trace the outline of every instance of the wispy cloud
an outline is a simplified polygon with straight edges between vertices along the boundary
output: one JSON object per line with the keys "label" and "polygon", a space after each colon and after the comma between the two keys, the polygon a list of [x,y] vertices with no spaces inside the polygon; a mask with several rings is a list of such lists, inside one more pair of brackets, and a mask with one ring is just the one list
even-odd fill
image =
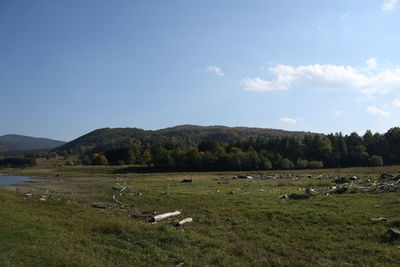
{"label": "wispy cloud", "polygon": [[355,101],[360,102],[370,102],[375,100],[377,98],[369,94],[368,94],[364,96],[360,96],[356,98],[355,97]]}
{"label": "wispy cloud", "polygon": [[342,20],[347,19],[350,15],[351,13],[350,12],[346,12],[346,13],[341,14],[341,18]]}
{"label": "wispy cloud", "polygon": [[208,72],[212,72],[218,75],[219,76],[224,76],[224,74],[222,70],[220,70],[222,69],[216,66],[211,65],[207,67],[206,70]]}
{"label": "wispy cloud", "polygon": [[335,90],[353,90],[368,94],[384,93],[395,88],[400,88],[400,68],[393,69],[370,71],[377,68],[377,61],[373,58],[366,61],[367,68],[358,68],[350,66],[332,65],[323,65],[319,64],[311,65],[298,66],[282,65],[282,64],[269,68],[268,71],[276,77],[272,80],[264,80],[260,78],[247,78],[240,80],[245,90],[256,91],[264,91],[285,90],[297,85],[316,89]]}
{"label": "wispy cloud", "polygon": [[397,99],[394,99],[391,103],[393,106],[400,107],[400,99],[396,98]]}
{"label": "wispy cloud", "polygon": [[395,9],[398,2],[398,0],[385,0],[382,2],[381,9],[386,12],[391,11]]}
{"label": "wispy cloud", "polygon": [[289,125],[294,125],[298,123],[298,120],[291,118],[285,117],[281,117],[279,121],[284,124]]}
{"label": "wispy cloud", "polygon": [[347,114],[348,113],[344,110],[334,110],[334,112],[335,114],[340,116],[343,115]]}
{"label": "wispy cloud", "polygon": [[279,83],[275,81],[266,81],[261,79],[257,77],[258,78],[251,79],[253,78],[246,78],[241,80],[241,84],[243,85],[245,90],[254,91],[270,91],[281,90],[285,90],[288,88],[287,87],[284,83],[284,82]]}
{"label": "wispy cloud", "polygon": [[375,106],[369,106],[368,105],[367,110],[370,114],[382,116],[389,116],[392,114],[388,111],[385,111]]}

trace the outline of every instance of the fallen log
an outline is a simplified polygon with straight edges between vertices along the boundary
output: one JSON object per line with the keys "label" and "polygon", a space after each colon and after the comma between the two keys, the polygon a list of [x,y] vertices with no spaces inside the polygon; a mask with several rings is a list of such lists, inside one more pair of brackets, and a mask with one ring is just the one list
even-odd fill
{"label": "fallen log", "polygon": [[389,222],[389,219],[385,217],[381,217],[377,218],[372,218],[369,220],[374,221],[385,221]]}
{"label": "fallen log", "polygon": [[169,217],[176,216],[180,215],[182,213],[179,211],[174,211],[176,212],[171,212],[158,215],[152,217],[151,222],[156,222]]}
{"label": "fallen log", "polygon": [[113,190],[118,191],[120,191],[124,188],[122,187],[112,187]]}
{"label": "fallen log", "polygon": [[394,228],[391,228],[387,231],[386,236],[387,236],[389,241],[394,241],[392,240],[400,239],[400,231],[398,229]]}
{"label": "fallen log", "polygon": [[180,221],[176,224],[177,227],[181,226],[186,223],[192,222],[193,220],[193,219],[189,217],[190,218],[186,218]]}
{"label": "fallen log", "polygon": [[101,204],[93,203],[91,206],[91,207],[101,209],[106,209],[106,206],[105,206]]}

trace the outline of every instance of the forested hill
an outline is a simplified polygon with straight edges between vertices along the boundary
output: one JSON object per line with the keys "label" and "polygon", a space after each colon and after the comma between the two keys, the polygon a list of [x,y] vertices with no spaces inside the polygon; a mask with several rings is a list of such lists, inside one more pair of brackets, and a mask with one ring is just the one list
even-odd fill
{"label": "forested hill", "polygon": [[348,135],[338,133],[325,135],[312,133],[283,131],[279,130],[236,127],[213,126],[205,127],[199,126],[185,125],[154,131],[149,131],[133,128],[99,129],[85,135],[54,150],[65,157],[72,155],[78,158],[74,164],[115,165],[128,165],[132,164],[165,170],[207,171],[214,170],[256,170],[306,168],[369,166],[378,166],[394,164],[400,164],[400,127],[390,128],[385,134],[374,133],[368,131],[361,137],[355,132]]}
{"label": "forested hill", "polygon": [[60,141],[44,138],[39,138],[27,136],[12,134],[7,134],[9,135],[0,136],[0,152],[15,151],[41,150],[46,149],[52,149],[61,145],[65,144],[67,142]]}
{"label": "forested hill", "polygon": [[129,146],[134,143],[142,142],[145,140],[152,140],[157,136],[154,132],[150,131],[146,131],[141,129],[135,128],[101,128],[103,129],[98,129],[91,132],[61,146],[52,151],[59,152],[67,152],[71,153],[82,152],[101,152],[111,148],[118,147],[124,147]]}
{"label": "forested hill", "polygon": [[108,149],[118,147],[125,147],[134,144],[149,145],[168,142],[178,143],[185,147],[190,147],[197,146],[202,140],[211,140],[227,142],[244,139],[251,137],[295,137],[301,139],[310,132],[288,131],[273,129],[238,127],[214,126],[182,125],[173,127],[153,131],[134,128],[104,128],[95,130],[55,149],[54,151],[59,152],[67,151],[70,152],[103,152]]}
{"label": "forested hill", "polygon": [[308,132],[292,131],[288,131],[276,129],[257,128],[241,127],[213,126],[182,125],[163,129],[154,132],[167,136],[178,136],[183,137],[198,138],[200,141],[205,138],[208,139],[225,142],[251,137],[280,137],[284,136],[291,137],[296,137],[302,139],[305,134],[311,134]]}

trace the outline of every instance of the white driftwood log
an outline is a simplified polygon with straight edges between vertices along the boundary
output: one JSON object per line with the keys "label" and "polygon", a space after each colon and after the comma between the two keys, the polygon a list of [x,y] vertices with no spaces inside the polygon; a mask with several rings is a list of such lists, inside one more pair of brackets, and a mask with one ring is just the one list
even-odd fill
{"label": "white driftwood log", "polygon": [[186,218],[178,222],[176,226],[181,226],[186,223],[192,222],[193,220],[193,219],[189,217],[190,218]]}
{"label": "white driftwood log", "polygon": [[171,212],[158,215],[154,216],[151,221],[154,222],[156,222],[169,217],[176,216],[180,215],[182,213],[179,211],[174,211],[176,212]]}
{"label": "white driftwood log", "polygon": [[369,220],[374,221],[385,221],[389,222],[389,219],[385,217],[381,217],[377,218],[372,218]]}

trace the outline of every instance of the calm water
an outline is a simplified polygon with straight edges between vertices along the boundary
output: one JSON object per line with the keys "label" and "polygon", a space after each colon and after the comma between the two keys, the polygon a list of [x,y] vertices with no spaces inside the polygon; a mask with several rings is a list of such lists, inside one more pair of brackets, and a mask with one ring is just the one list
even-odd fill
{"label": "calm water", "polygon": [[5,186],[21,184],[34,181],[41,181],[38,179],[34,179],[30,177],[24,176],[6,176],[0,175],[0,188],[1,186]]}

